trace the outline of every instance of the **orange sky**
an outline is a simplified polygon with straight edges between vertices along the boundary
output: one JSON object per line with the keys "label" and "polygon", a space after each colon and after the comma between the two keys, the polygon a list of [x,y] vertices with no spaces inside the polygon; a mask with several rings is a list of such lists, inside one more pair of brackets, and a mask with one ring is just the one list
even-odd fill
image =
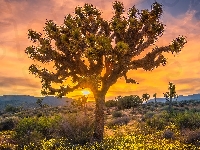
{"label": "orange sky", "polygon": [[[110,19],[112,15],[112,2],[114,1],[108,0],[95,1],[89,0],[85,1],[75,0],[45,0],[41,1],[37,0],[13,0],[9,1],[5,0],[0,0],[0,50],[0,62],[1,66],[0,75],[0,95],[4,95],[11,94],[40,96],[41,85],[40,80],[28,72],[28,67],[33,63],[24,52],[27,46],[33,45],[27,38],[28,29],[33,29],[37,31],[42,32],[46,19],[53,19],[58,25],[62,24],[65,14],[73,14],[75,6],[81,6],[85,3],[91,3],[101,10],[105,19]],[[162,66],[150,72],[139,70],[130,71],[128,75],[140,83],[138,84],[126,84],[123,78],[118,80],[117,84],[113,85],[109,90],[106,96],[106,99],[111,99],[119,95],[125,96],[126,95],[136,94],[140,96],[144,93],[148,93],[151,95],[156,92],[159,97],[163,97],[163,93],[167,91],[168,86],[168,82],[172,82],[176,84],[177,94],[186,95],[196,93],[200,93],[200,36],[200,15],[199,10],[200,3],[190,1],[189,5],[187,0],[179,1],[168,1],[168,3],[163,0],[159,0],[163,4],[164,12],[161,20],[166,26],[164,34],[156,44],[159,46],[163,45],[168,45],[172,40],[180,35],[187,36],[187,43],[180,54],[175,56],[171,54],[164,55],[168,58],[168,64],[162,68]],[[126,10],[135,4],[138,9],[149,9],[154,0],[123,0]],[[74,92],[69,94],[68,97],[75,98],[81,96],[80,89]],[[92,94],[89,94],[90,100],[92,100]]]}

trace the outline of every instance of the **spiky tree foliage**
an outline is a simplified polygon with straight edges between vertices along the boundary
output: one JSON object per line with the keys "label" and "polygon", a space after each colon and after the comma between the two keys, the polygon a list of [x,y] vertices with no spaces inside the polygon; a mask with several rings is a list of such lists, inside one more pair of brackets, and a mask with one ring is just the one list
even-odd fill
{"label": "spiky tree foliage", "polygon": [[47,20],[44,29],[45,34],[40,33],[32,30],[28,30],[28,38],[35,44],[26,48],[26,52],[30,58],[48,65],[53,63],[54,65],[51,71],[36,64],[32,64],[29,68],[30,72],[41,78],[43,95],[57,95],[58,97],[62,97],[68,93],[80,88],[89,88],[93,93],[96,102],[95,117],[94,140],[100,141],[103,139],[104,125],[104,114],[105,96],[110,87],[117,82],[117,78],[124,77],[127,84],[128,83],[136,83],[135,80],[127,77],[127,71],[132,70],[143,69],[147,71],[150,71],[161,65],[166,65],[166,59],[163,54],[164,52],[179,53],[186,42],[185,38],[181,36],[173,40],[168,46],[155,47],[143,57],[138,57],[144,50],[155,43],[163,33],[164,29],[164,25],[160,21],[160,17],[162,14],[162,6],[156,2],[152,4],[151,10],[144,10],[140,11],[134,6],[128,10],[127,18],[123,15],[125,11],[123,3],[116,1],[113,3],[114,15],[110,21],[104,20],[101,16],[101,12],[91,4],[86,4],[82,7],[76,7],[74,16],[69,14],[64,19],[63,25],[59,26],[52,20]]}
{"label": "spiky tree foliage", "polygon": [[165,98],[166,98],[166,100],[169,104],[169,111],[171,114],[172,110],[172,101],[173,97],[175,99],[179,98],[178,97],[177,93],[176,95],[175,85],[173,83],[169,82],[169,87],[168,88],[169,92],[163,93]]}
{"label": "spiky tree foliage", "polygon": [[148,99],[149,101],[150,95],[147,93],[146,93],[142,95],[142,100],[147,103]]}

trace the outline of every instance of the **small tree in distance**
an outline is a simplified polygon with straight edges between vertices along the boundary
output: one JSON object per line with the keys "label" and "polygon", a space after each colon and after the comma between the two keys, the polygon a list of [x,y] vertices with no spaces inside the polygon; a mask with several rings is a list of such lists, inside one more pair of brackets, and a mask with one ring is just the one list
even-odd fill
{"label": "small tree in distance", "polygon": [[162,36],[164,29],[164,25],[159,20],[162,13],[162,5],[156,2],[152,4],[151,10],[144,10],[140,11],[134,6],[128,10],[128,15],[126,18],[123,14],[125,11],[123,3],[116,1],[113,3],[114,15],[110,21],[104,20],[101,16],[101,12],[91,4],[86,4],[82,7],[76,7],[74,16],[70,15],[70,14],[65,17],[63,25],[59,26],[51,20],[46,21],[44,29],[45,34],[39,33],[30,29],[28,31],[28,37],[35,45],[27,47],[25,51],[31,59],[41,62],[48,65],[51,61],[54,65],[51,71],[36,64],[32,64],[29,68],[29,71],[41,79],[42,85],[42,89],[41,93],[44,95],[55,95],[61,97],[77,89],[85,88],[89,88],[93,93],[96,104],[95,113],[95,120],[93,140],[99,142],[103,140],[104,126],[104,116],[105,96],[111,86],[117,82],[118,78],[123,77],[127,83],[137,83],[135,80],[127,77],[127,71],[132,70],[143,69],[147,71],[151,71],[161,65],[166,65],[166,59],[163,54],[163,52],[179,53],[186,42],[185,38],[181,36],[175,39],[167,46],[155,47],[142,58],[138,56],[148,47],[155,44],[159,37]]}
{"label": "small tree in distance", "polygon": [[172,101],[173,97],[175,99],[179,98],[178,97],[177,93],[176,95],[175,85],[173,83],[169,82],[169,87],[168,88],[169,92],[163,93],[165,98],[166,98],[166,100],[169,104],[169,109],[168,109],[171,114],[172,112]]}
{"label": "small tree in distance", "polygon": [[42,97],[41,99],[37,99],[36,104],[38,104],[42,109],[43,106],[42,101],[43,101]]}
{"label": "small tree in distance", "polygon": [[150,95],[147,93],[146,93],[142,95],[142,100],[147,103],[148,99],[149,101]]}
{"label": "small tree in distance", "polygon": [[156,101],[157,97],[157,93],[154,93],[153,96],[155,101],[154,102],[156,107],[157,103],[157,99]]}

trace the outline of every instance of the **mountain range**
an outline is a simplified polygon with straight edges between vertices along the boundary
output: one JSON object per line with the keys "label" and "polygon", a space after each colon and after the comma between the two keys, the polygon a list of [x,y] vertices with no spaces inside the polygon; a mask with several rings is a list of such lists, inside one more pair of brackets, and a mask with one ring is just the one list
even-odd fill
{"label": "mountain range", "polygon": [[42,104],[46,104],[50,106],[60,106],[67,105],[73,101],[73,99],[65,97],[61,98],[59,98],[52,96],[40,97],[36,97],[28,95],[2,95],[4,96],[0,96],[0,110],[6,109],[4,108],[8,105],[9,105],[17,107],[29,108],[33,108],[38,107],[40,106],[36,103],[38,99],[43,99]]}
{"label": "mountain range", "polygon": [[[61,98],[59,98],[52,96],[40,97],[36,97],[28,95],[2,95],[4,96],[0,96],[0,110],[4,110],[7,105],[9,105],[17,107],[28,108],[32,108],[39,107],[39,105],[35,102],[39,99],[43,99],[42,104],[46,104],[50,106],[60,106],[69,105],[73,100],[73,99],[65,97]],[[177,101],[190,100],[200,100],[200,94],[198,93],[199,94],[194,94],[186,96],[180,95],[178,96]],[[164,98],[156,98],[157,102],[164,102],[167,100]],[[154,97],[147,102],[154,102]]]}
{"label": "mountain range", "polygon": [[[185,96],[181,95],[178,96],[177,101],[190,100],[200,100],[200,93],[196,94],[194,94]],[[157,102],[164,102],[167,100],[164,98],[156,98]],[[155,99],[153,98],[151,99],[147,102],[152,102],[153,101],[154,103]],[[172,99],[175,100],[177,99]]]}

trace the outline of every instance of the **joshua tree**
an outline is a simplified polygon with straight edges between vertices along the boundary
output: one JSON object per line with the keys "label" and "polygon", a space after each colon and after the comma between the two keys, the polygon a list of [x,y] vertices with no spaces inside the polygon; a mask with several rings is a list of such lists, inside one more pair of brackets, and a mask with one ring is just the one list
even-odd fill
{"label": "joshua tree", "polygon": [[147,93],[146,93],[142,95],[142,100],[146,102],[147,104],[148,99],[149,101],[150,95]]}
{"label": "joshua tree", "polygon": [[178,98],[178,94],[177,96],[175,89],[175,85],[173,83],[169,82],[169,89],[168,87],[169,92],[163,93],[165,98],[166,98],[166,101],[169,102],[169,111],[171,114],[172,110],[172,98],[177,99]]}
{"label": "joshua tree", "polygon": [[[82,7],[76,7],[74,16],[70,15],[70,14],[65,17],[63,25],[59,26],[51,20],[46,21],[44,29],[45,34],[34,31],[31,29],[28,30],[28,37],[34,44],[34,45],[27,47],[25,51],[31,59],[36,60],[42,63],[40,67],[39,64],[33,64],[29,67],[29,71],[41,79],[42,87],[41,93],[44,95],[55,95],[61,97],[77,89],[85,88],[89,88],[93,93],[96,104],[95,113],[95,120],[93,140],[100,141],[103,139],[104,127],[104,114],[105,96],[110,87],[117,82],[120,77],[124,77],[126,83],[138,83],[134,80],[127,77],[128,70],[136,70],[141,68],[147,71],[151,71],[161,65],[166,65],[166,59],[163,54],[164,52],[179,53],[186,42],[184,37],[180,36],[173,40],[169,45],[160,47],[154,46],[151,52],[146,53],[144,57],[138,56],[147,48],[155,44],[159,37],[162,36],[164,29],[164,25],[160,21],[160,17],[162,14],[162,5],[156,2],[152,4],[151,10],[144,10],[140,11],[134,6],[128,10],[128,14],[126,18],[123,14],[125,11],[123,3],[116,1],[113,3],[114,15],[110,21],[104,20],[101,16],[101,12],[91,4],[86,4]],[[43,67],[47,64],[49,68]]]}
{"label": "joshua tree", "polygon": [[42,99],[37,99],[36,104],[38,104],[42,109],[43,106],[42,101],[44,100]]}
{"label": "joshua tree", "polygon": [[155,106],[157,103],[157,99],[156,101],[157,96],[156,98],[157,94],[158,93],[154,93],[153,95],[155,102]]}
{"label": "joshua tree", "polygon": [[88,97],[86,97],[85,95],[81,97],[81,99],[82,105],[86,116],[87,112],[87,101]]}

